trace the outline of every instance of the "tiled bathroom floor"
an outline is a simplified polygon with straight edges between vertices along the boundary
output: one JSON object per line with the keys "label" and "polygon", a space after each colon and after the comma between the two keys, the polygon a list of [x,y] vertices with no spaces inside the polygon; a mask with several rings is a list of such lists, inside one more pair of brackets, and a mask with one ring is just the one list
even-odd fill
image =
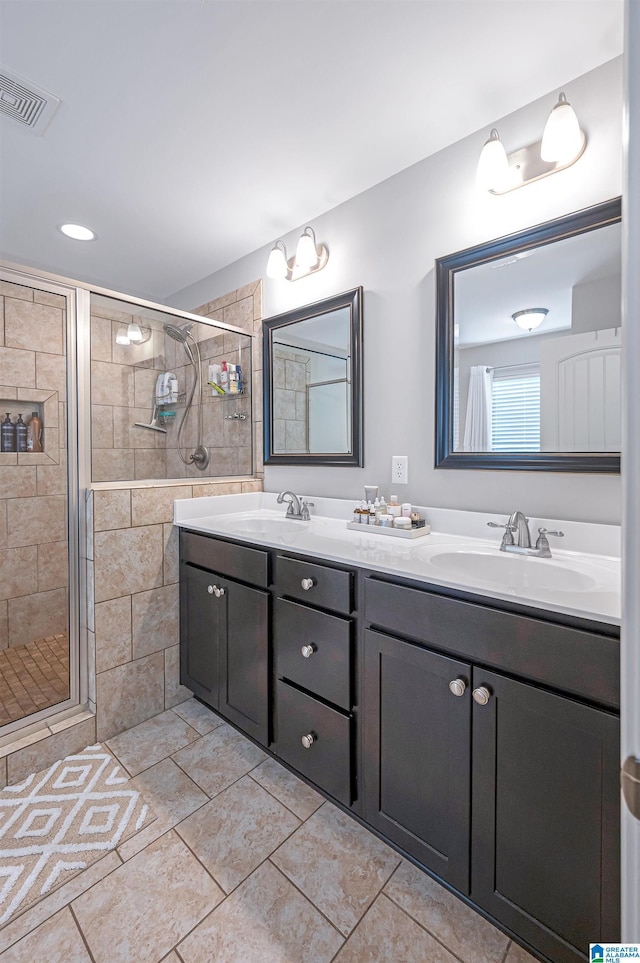
{"label": "tiled bathroom floor", "polygon": [[332,805],[193,699],[107,742],[157,815],[156,821],[0,930],[1,961],[63,963],[354,963],[533,963],[533,958],[469,908]]}
{"label": "tiled bathroom floor", "polygon": [[69,645],[67,633],[63,633],[37,640],[24,645],[16,646],[0,651],[0,727],[65,700],[69,698]]}

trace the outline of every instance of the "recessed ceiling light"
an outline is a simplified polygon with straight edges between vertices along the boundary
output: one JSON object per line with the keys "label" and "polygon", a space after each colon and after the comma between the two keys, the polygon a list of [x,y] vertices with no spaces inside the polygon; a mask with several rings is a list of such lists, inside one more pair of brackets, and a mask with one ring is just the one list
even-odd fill
{"label": "recessed ceiling light", "polygon": [[76,240],[87,241],[95,240],[96,236],[94,232],[88,228],[77,224],[68,223],[60,226],[59,230],[66,236]]}

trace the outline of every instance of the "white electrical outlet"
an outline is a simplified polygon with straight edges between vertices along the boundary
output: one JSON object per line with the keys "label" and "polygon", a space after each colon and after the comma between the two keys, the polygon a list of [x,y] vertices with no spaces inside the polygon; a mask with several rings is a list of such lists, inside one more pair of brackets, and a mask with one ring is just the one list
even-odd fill
{"label": "white electrical outlet", "polygon": [[392,455],[392,483],[397,484],[408,484],[408,456],[400,455]]}

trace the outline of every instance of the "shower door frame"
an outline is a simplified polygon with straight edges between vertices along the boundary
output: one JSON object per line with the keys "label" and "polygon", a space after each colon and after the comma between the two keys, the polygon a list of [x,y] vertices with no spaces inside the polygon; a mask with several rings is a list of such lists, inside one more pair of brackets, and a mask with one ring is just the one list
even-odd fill
{"label": "shower door frame", "polygon": [[65,397],[66,416],[64,428],[66,434],[68,589],[69,698],[37,712],[25,716],[0,728],[0,745],[41,730],[55,717],[54,725],[77,713],[80,707],[89,707],[86,632],[86,567],[82,565],[80,548],[86,513],[80,510],[80,490],[85,490],[86,478],[79,460],[79,440],[86,429],[86,397],[81,388],[86,379],[79,376],[79,364],[83,364],[86,333],[78,322],[82,297],[86,293],[71,281],[17,266],[0,263],[0,280],[32,289],[59,295],[65,298],[65,350],[66,376]]}

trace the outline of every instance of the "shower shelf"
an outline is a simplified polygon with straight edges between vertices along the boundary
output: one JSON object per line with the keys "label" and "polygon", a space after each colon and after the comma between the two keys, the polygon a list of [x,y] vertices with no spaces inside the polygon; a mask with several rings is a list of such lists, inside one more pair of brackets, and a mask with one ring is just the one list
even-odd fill
{"label": "shower shelf", "polygon": [[[33,412],[36,412],[42,423],[42,451],[44,451],[44,440],[45,436],[44,419],[44,406],[43,402],[26,399],[16,399],[0,398],[0,421],[2,421],[8,412],[13,423],[17,421],[18,415],[22,415],[23,423],[28,424]],[[20,452],[21,456],[39,454],[39,452],[33,452],[25,451]]]}

